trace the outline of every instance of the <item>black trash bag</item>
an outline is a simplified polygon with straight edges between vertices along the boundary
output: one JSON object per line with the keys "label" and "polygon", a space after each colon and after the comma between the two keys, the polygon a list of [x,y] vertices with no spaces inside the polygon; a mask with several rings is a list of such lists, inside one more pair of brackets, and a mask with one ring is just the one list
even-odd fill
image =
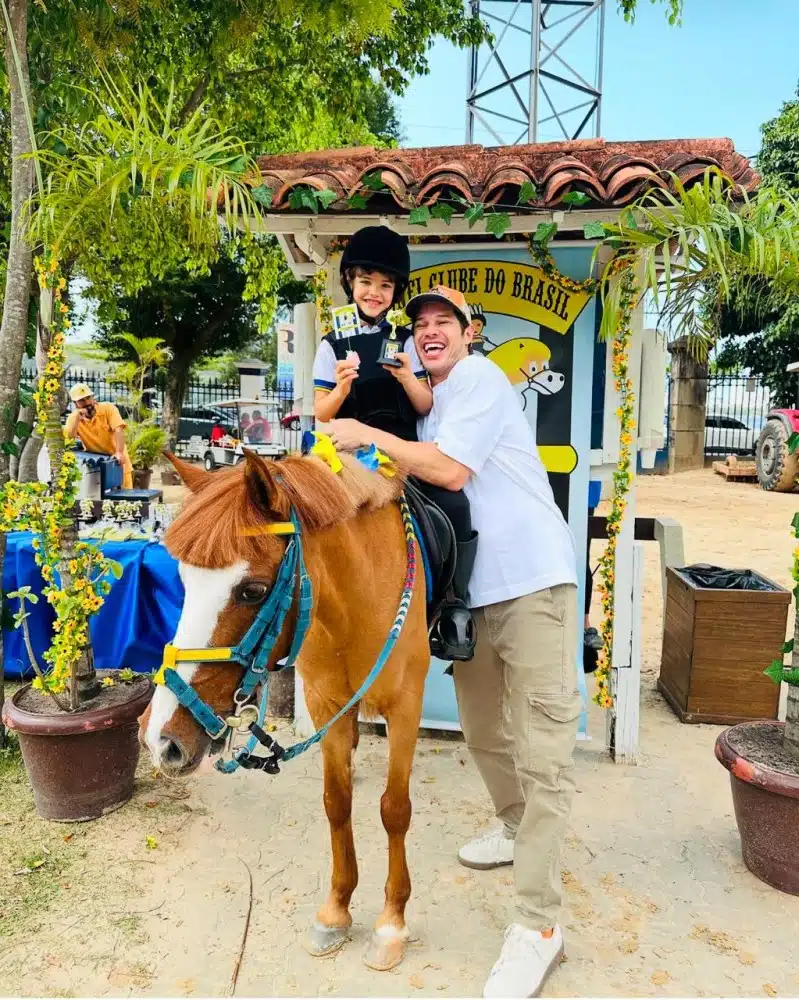
{"label": "black trash bag", "polygon": [[728,590],[775,591],[776,587],[752,570],[730,570],[706,564],[696,564],[678,570],[687,577],[699,588]]}

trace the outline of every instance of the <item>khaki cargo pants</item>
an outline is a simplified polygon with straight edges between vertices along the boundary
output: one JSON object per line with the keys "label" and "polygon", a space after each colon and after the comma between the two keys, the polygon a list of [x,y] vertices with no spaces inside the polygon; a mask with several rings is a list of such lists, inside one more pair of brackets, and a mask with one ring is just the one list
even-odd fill
{"label": "khaki cargo pants", "polygon": [[467,744],[492,799],[497,816],[504,822],[508,835],[515,838],[514,871],[517,897],[515,921],[533,929],[545,929],[558,923],[562,892],[560,860],[574,790],[573,753],[582,703],[578,688],[577,667],[578,616],[576,586],[563,585],[474,610],[478,638],[473,661],[455,663],[454,675],[460,719]]}

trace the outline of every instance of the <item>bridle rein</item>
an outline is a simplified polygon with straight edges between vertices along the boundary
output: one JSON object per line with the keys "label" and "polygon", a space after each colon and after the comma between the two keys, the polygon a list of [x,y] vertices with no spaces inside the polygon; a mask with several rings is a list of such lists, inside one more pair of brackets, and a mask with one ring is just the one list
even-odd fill
{"label": "bridle rein", "polygon": [[[402,517],[407,555],[405,580],[396,616],[379,656],[363,682],[343,707],[311,737],[284,749],[264,729],[268,696],[269,662],[290,610],[296,601],[296,623],[288,656],[283,664],[274,664],[272,671],[294,665],[310,627],[313,607],[312,585],[305,565],[300,522],[292,508],[289,521],[268,523],[246,531],[246,535],[277,535],[289,538],[272,587],[254,621],[238,644],[232,647],[180,648],[170,644],[165,647],[162,665],[154,676],[154,682],[167,688],[214,742],[239,731],[251,733],[247,743],[233,751],[231,760],[216,760],[215,768],[224,773],[232,773],[240,767],[278,774],[280,762],[293,759],[323,739],[328,730],[360,701],[382,671],[401,632],[408,613],[416,579],[416,534],[411,513],[404,495],[398,501]],[[244,667],[242,679],[234,695],[234,714],[222,718],[178,673],[180,663],[237,664]],[[269,755],[259,756],[253,753],[258,743],[266,748]],[[260,687],[260,696],[257,706],[251,702]]]}

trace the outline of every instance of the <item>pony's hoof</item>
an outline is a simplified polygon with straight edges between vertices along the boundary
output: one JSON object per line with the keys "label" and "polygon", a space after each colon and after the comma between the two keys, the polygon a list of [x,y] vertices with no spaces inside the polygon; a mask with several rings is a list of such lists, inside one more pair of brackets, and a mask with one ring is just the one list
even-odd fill
{"label": "pony's hoof", "polygon": [[323,957],[335,953],[349,940],[351,933],[351,927],[329,927],[316,921],[313,925],[305,939],[304,946],[307,952],[314,957]]}
{"label": "pony's hoof", "polygon": [[401,963],[404,957],[409,938],[407,927],[400,930],[387,926],[378,929],[373,933],[363,958],[364,963],[367,967],[377,971],[389,971]]}

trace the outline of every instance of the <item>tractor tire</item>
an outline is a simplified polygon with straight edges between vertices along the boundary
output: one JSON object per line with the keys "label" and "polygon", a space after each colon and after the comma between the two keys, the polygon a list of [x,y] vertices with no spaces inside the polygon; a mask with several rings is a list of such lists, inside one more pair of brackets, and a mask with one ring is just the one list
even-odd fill
{"label": "tractor tire", "polygon": [[756,446],[756,469],[758,481],[763,489],[776,492],[791,492],[795,488],[797,476],[799,472],[799,455],[790,453],[787,444],[789,435],[782,421],[778,419],[769,419],[763,427]]}
{"label": "tractor tire", "polygon": [[206,452],[204,458],[204,467],[207,472],[213,472],[216,468],[216,463],[213,454],[210,452]]}

